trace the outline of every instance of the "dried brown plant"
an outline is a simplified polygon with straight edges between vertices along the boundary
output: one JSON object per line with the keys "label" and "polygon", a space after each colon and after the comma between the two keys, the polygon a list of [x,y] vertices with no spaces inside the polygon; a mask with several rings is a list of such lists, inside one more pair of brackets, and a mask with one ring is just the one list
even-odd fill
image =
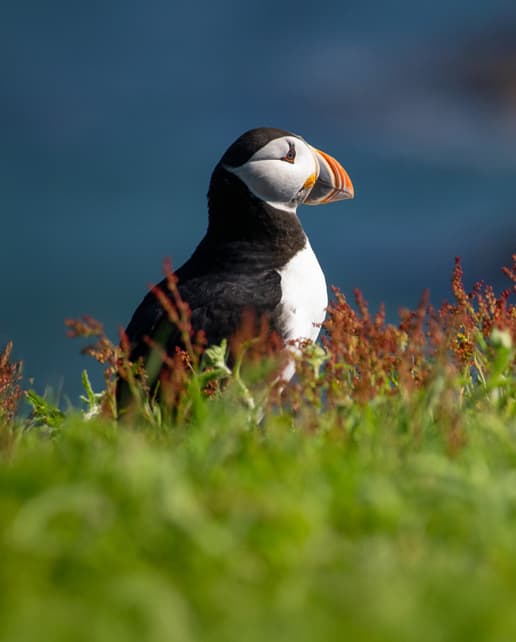
{"label": "dried brown plant", "polygon": [[119,347],[106,337],[102,324],[89,317],[66,321],[70,336],[95,337],[97,341],[82,350],[105,366],[106,390],[105,410],[116,417],[115,388],[118,377],[130,382],[141,404],[159,395],[161,405],[169,409],[191,407],[188,397],[192,394],[192,378],[197,377],[198,391],[205,397],[215,396],[221,389],[221,381],[239,374],[242,364],[256,364],[268,360],[276,366],[268,370],[269,406],[285,402],[296,412],[304,403],[319,409],[324,402],[338,408],[353,402],[366,403],[380,396],[402,395],[407,397],[429,385],[438,374],[451,379],[461,376],[474,382],[483,379],[492,347],[490,339],[495,328],[508,334],[514,346],[516,342],[516,306],[509,301],[516,294],[516,254],[511,268],[503,269],[512,285],[497,296],[491,286],[478,282],[469,293],[465,290],[460,260],[456,259],[452,280],[453,302],[445,302],[437,309],[433,308],[425,291],[416,310],[400,310],[400,322],[396,325],[387,322],[384,306],[373,314],[359,289],[354,291],[355,307],[350,304],[343,293],[333,287],[335,297],[329,308],[322,341],[323,350],[309,342],[299,342],[290,353],[297,362],[297,379],[285,389],[279,375],[289,359],[277,334],[271,333],[267,318],[257,320],[251,313],[244,315],[240,331],[230,339],[225,362],[234,370],[218,371],[209,364],[201,378],[206,340],[204,334],[193,330],[188,304],[181,298],[170,262],[165,262],[166,292],[158,287],[151,288],[167,313],[168,320],[179,330],[182,346],[170,354],[148,337],[147,343],[160,361],[158,390],[148,385],[143,362],[131,363],[129,345],[123,331]]}
{"label": "dried brown plant", "polygon": [[349,397],[361,402],[366,402],[381,394],[409,393],[426,385],[438,370],[446,370],[450,374],[468,373],[473,378],[482,376],[483,351],[491,349],[488,340],[494,328],[509,333],[513,346],[516,342],[516,306],[508,301],[516,292],[516,255],[513,255],[513,268],[504,268],[505,275],[512,281],[512,285],[497,296],[490,285],[476,283],[469,294],[463,286],[463,273],[460,259],[456,259],[452,280],[453,303],[444,302],[437,311],[429,303],[428,292],[424,293],[416,310],[401,310],[399,325],[387,324],[383,305],[376,314],[372,314],[361,292],[355,289],[355,310],[338,289],[334,289],[335,301],[329,305],[327,321],[323,324],[327,335],[322,339],[329,358],[326,367],[326,375],[328,398],[336,402]]}
{"label": "dried brown plant", "polygon": [[13,342],[8,342],[4,349],[0,354],[0,422],[8,425],[13,421],[21,399],[23,395],[21,384],[22,374],[22,361],[12,361],[12,356]]}

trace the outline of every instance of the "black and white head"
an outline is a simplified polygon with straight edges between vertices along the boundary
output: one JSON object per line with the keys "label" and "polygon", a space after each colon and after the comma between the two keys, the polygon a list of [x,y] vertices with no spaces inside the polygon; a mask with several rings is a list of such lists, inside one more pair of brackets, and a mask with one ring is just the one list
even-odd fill
{"label": "black and white head", "polygon": [[221,159],[220,166],[243,182],[253,196],[276,209],[294,212],[299,204],[317,205],[355,197],[353,185],[346,171],[334,158],[310,145],[302,137],[283,130],[270,128],[257,128],[244,133],[229,148]]}

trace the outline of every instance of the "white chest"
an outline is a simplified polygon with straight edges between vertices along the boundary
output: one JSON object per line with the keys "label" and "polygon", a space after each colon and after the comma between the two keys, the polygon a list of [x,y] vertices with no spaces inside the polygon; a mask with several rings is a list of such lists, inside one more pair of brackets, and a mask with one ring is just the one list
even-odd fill
{"label": "white chest", "polygon": [[326,283],[324,275],[317,259],[307,238],[305,247],[292,258],[279,272],[281,278],[282,296],[280,304],[282,310],[280,317],[286,340],[305,338],[315,341],[321,329],[313,324],[320,324],[324,321],[328,300]]}

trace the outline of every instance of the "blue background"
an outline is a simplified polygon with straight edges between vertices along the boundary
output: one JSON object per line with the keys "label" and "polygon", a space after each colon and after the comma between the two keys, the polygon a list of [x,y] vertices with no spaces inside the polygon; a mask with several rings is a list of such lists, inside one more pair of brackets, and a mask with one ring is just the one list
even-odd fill
{"label": "blue background", "polygon": [[385,300],[390,319],[395,319],[399,306],[415,306],[423,288],[429,287],[435,304],[448,296],[454,255],[462,255],[468,284],[481,278],[503,285],[499,269],[516,249],[516,8],[513,0],[393,2],[352,1],[327,3],[222,0],[216,3],[126,2],[22,2],[0,8],[0,154],[1,278],[0,347],[10,338],[38,392],[49,386],[62,398],[78,399],[81,369],[88,366],[100,386],[100,370],[79,353],[79,343],[66,338],[62,319],[88,313],[103,321],[112,339],[144,295],[148,284],[160,278],[162,259],[168,255],[178,267],[202,237],[206,224],[206,192],[211,170],[229,144],[246,129],[264,124],[292,130],[338,158],[350,173],[356,188],[357,200],[318,208],[301,208],[300,215],[329,281],[349,295],[359,286],[373,307]]}

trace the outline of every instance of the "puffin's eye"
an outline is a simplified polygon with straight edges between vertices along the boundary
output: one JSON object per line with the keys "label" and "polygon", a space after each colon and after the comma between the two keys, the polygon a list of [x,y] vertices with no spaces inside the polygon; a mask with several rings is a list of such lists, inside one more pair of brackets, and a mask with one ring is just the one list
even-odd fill
{"label": "puffin's eye", "polygon": [[289,150],[286,155],[281,159],[285,161],[286,161],[290,163],[294,163],[296,155],[295,147],[294,144],[289,142]]}

